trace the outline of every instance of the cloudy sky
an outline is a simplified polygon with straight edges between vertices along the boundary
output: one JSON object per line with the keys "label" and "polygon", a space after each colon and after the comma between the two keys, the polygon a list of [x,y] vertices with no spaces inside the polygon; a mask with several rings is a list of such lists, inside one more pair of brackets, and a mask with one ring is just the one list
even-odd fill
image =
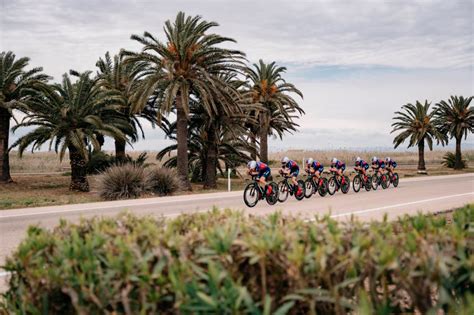
{"label": "cloudy sky", "polygon": [[[402,104],[426,99],[434,103],[453,95],[474,95],[474,0],[407,0],[316,1],[312,0],[230,1],[225,0],[155,1],[102,1],[0,0],[2,13],[0,19],[0,50],[11,50],[19,56],[30,56],[33,66],[43,66],[45,71],[56,79],[69,70],[94,70],[96,60],[107,51],[117,52],[122,48],[137,50],[141,47],[130,39],[130,34],[141,34],[146,30],[162,38],[164,21],[175,17],[180,10],[220,23],[214,31],[237,40],[235,47],[246,52],[249,62],[255,62],[261,58],[268,62],[273,61],[288,68],[286,79],[302,90],[305,99],[300,101],[307,114],[299,121],[301,127],[300,132],[283,140],[271,140],[271,149],[300,148],[313,149],[336,148],[391,147],[390,125],[393,114]],[[134,148],[160,150],[167,142],[160,131],[149,129],[146,140],[136,143]],[[466,145],[474,148],[474,140],[471,136]]]}

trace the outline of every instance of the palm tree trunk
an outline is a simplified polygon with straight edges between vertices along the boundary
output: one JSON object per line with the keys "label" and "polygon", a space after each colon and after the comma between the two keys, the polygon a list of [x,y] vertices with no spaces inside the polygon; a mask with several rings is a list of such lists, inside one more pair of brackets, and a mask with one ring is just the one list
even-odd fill
{"label": "palm tree trunk", "polygon": [[68,146],[69,152],[71,171],[71,177],[70,190],[85,192],[89,192],[89,185],[86,174],[86,162],[84,158],[80,153],[75,147],[71,145],[72,146]]}
{"label": "palm tree trunk", "polygon": [[5,108],[0,108],[0,183],[7,183],[12,182],[11,176],[10,176],[9,155],[8,147],[9,145],[10,120],[11,116],[9,112]]}
{"label": "palm tree trunk", "polygon": [[116,159],[118,162],[122,162],[125,160],[126,156],[126,141],[122,139],[117,138],[114,140],[115,144],[115,155]]}
{"label": "palm tree trunk", "polygon": [[421,173],[426,173],[425,161],[424,156],[424,139],[423,139],[419,142],[418,147],[419,160],[418,163],[418,172]]}
{"label": "palm tree trunk", "polygon": [[456,143],[455,158],[455,162],[454,169],[456,169],[458,170],[463,168],[462,161],[461,145],[462,137],[456,137]]}
{"label": "palm tree trunk", "polygon": [[265,163],[268,163],[268,128],[267,126],[263,126],[261,127],[260,138],[260,160]]}
{"label": "palm tree trunk", "polygon": [[207,144],[208,149],[206,162],[206,170],[204,184],[204,189],[213,189],[217,188],[216,170],[217,164],[217,156],[216,129],[214,124],[211,125],[208,131]]}
{"label": "palm tree trunk", "polygon": [[191,191],[192,189],[189,179],[188,162],[188,121],[187,116],[183,108],[181,96],[178,93],[176,97],[177,121],[177,164],[178,174],[182,179],[184,185],[184,189]]}
{"label": "palm tree trunk", "polygon": [[250,135],[251,145],[252,145],[251,158],[252,160],[256,160],[257,158],[257,146],[256,135],[255,133],[251,131]]}

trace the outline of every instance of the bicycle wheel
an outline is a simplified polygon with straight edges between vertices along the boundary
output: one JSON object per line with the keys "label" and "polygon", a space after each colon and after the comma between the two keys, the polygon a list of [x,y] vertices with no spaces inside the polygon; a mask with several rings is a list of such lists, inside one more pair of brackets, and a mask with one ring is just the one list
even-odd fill
{"label": "bicycle wheel", "polygon": [[364,187],[366,191],[370,191],[372,187],[371,184],[372,178],[371,176],[367,176],[367,180],[364,184]]}
{"label": "bicycle wheel", "polygon": [[304,183],[305,185],[305,194],[304,194],[306,198],[310,198],[313,195],[314,191],[315,187],[314,189],[313,180],[309,178],[307,179],[306,179]]}
{"label": "bicycle wheel", "polygon": [[344,176],[345,182],[344,184],[341,184],[341,191],[345,194],[347,194],[350,188],[350,179],[346,176]]}
{"label": "bicycle wheel", "polygon": [[273,205],[277,203],[278,201],[278,194],[279,196],[278,186],[276,183],[272,182],[268,184],[271,186],[272,190],[271,194],[266,196],[266,200],[269,205]]}
{"label": "bicycle wheel", "polygon": [[278,184],[278,201],[280,202],[284,202],[287,200],[289,193],[288,186],[285,181],[280,181]]}
{"label": "bicycle wheel", "polygon": [[389,179],[388,178],[384,173],[380,178],[381,185],[383,189],[385,189],[388,187],[388,183]]}
{"label": "bicycle wheel", "polygon": [[321,197],[325,197],[327,195],[328,191],[328,182],[326,178],[323,178],[321,183],[318,188],[318,192]]}
{"label": "bicycle wheel", "polygon": [[335,177],[334,176],[330,178],[328,184],[328,192],[330,195],[334,195],[336,191],[337,187],[337,185]]}
{"label": "bicycle wheel", "polygon": [[378,183],[378,177],[377,175],[373,175],[371,179],[371,185],[373,190],[377,190],[379,183],[378,185],[379,181]]}
{"label": "bicycle wheel", "polygon": [[300,201],[300,200],[304,199],[306,193],[305,192],[305,184],[303,180],[298,180],[297,183],[299,189],[301,189],[301,191],[299,195],[297,190],[294,194],[296,199]]}
{"label": "bicycle wheel", "polygon": [[353,184],[352,186],[355,193],[359,192],[361,184],[361,179],[360,175],[356,175],[353,179]]}
{"label": "bicycle wheel", "polygon": [[243,196],[245,204],[249,207],[253,207],[258,203],[259,197],[259,193],[258,188],[255,183],[249,183],[244,190],[244,194]]}
{"label": "bicycle wheel", "polygon": [[394,173],[393,175],[393,179],[392,182],[394,187],[398,187],[399,181],[399,177],[398,173]]}

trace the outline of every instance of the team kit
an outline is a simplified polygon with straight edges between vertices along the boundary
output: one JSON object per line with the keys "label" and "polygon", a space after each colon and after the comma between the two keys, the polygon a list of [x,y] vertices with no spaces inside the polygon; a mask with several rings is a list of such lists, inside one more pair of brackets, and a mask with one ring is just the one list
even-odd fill
{"label": "team kit", "polygon": [[[340,190],[344,193],[348,193],[350,186],[350,178],[344,174],[346,163],[334,157],[331,161],[329,172],[325,172],[323,164],[312,158],[306,159],[305,164],[306,180],[297,179],[300,173],[300,168],[297,162],[286,157],[281,160],[281,166],[279,173],[284,179],[277,184],[268,180],[271,178],[271,168],[265,163],[258,161],[251,161],[247,163],[248,172],[253,181],[244,190],[244,200],[247,206],[252,207],[256,205],[259,200],[265,200],[271,205],[280,202],[285,202],[290,194],[298,200],[308,198],[317,193],[323,197],[327,194],[332,195]],[[354,168],[356,174],[352,181],[353,191],[358,192],[363,188],[368,191],[375,190],[380,186],[384,189],[388,188],[392,184],[397,188],[399,177],[395,170],[397,163],[389,157],[384,159],[380,159],[374,156],[371,160],[371,165],[360,157],[356,157]],[[367,173],[370,167],[374,170],[373,176]],[[323,173],[332,175],[328,178],[324,177]]]}

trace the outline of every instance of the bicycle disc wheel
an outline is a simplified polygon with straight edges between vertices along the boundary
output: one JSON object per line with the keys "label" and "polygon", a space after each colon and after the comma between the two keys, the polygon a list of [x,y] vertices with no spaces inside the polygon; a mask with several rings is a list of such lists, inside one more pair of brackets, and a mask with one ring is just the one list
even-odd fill
{"label": "bicycle disc wheel", "polygon": [[297,191],[294,194],[296,199],[300,201],[300,200],[304,199],[306,193],[305,192],[305,184],[303,180],[298,180],[297,183],[299,189],[301,189],[301,193],[299,195]]}
{"label": "bicycle disc wheel", "polygon": [[366,191],[370,191],[372,187],[371,185],[372,177],[370,176],[368,176],[367,180],[364,184],[365,189]]}
{"label": "bicycle disc wheel", "polygon": [[328,191],[328,182],[326,178],[323,178],[321,184],[319,185],[318,192],[321,197],[325,197],[327,195]]}
{"label": "bicycle disc wheel", "polygon": [[333,196],[336,191],[337,185],[335,177],[331,177],[329,180],[328,185],[328,193]]}
{"label": "bicycle disc wheel", "polygon": [[398,187],[399,181],[399,177],[398,173],[394,173],[393,176],[393,185],[394,187]]}
{"label": "bicycle disc wheel", "polygon": [[353,179],[353,184],[352,186],[355,193],[359,192],[361,184],[361,179],[359,175],[356,175]]}
{"label": "bicycle disc wheel", "polygon": [[388,178],[385,174],[381,176],[380,180],[382,188],[385,189],[388,187],[388,183],[389,179]]}
{"label": "bicycle disc wheel", "polygon": [[346,176],[344,176],[345,182],[344,184],[341,184],[341,191],[345,194],[347,194],[350,188],[350,179]]}
{"label": "bicycle disc wheel", "polygon": [[378,186],[378,177],[379,176],[375,175],[373,177],[372,175],[371,181],[371,185],[373,190],[377,190]]}
{"label": "bicycle disc wheel", "polygon": [[310,198],[313,195],[314,191],[315,188],[314,188],[312,179],[309,178],[305,180],[305,194],[304,194],[306,198]]}
{"label": "bicycle disc wheel", "polygon": [[280,181],[278,184],[278,201],[280,202],[284,202],[287,200],[289,193],[288,187],[285,181]]}
{"label": "bicycle disc wheel", "polygon": [[266,196],[266,200],[269,205],[273,205],[277,203],[278,201],[278,194],[279,196],[278,186],[276,183],[272,182],[268,185],[270,185],[272,189],[272,193],[271,194]]}
{"label": "bicycle disc wheel", "polygon": [[250,183],[252,184],[248,184],[244,190],[244,194],[243,196],[245,204],[249,207],[254,207],[258,202],[259,198],[259,194],[258,189],[254,183]]}

